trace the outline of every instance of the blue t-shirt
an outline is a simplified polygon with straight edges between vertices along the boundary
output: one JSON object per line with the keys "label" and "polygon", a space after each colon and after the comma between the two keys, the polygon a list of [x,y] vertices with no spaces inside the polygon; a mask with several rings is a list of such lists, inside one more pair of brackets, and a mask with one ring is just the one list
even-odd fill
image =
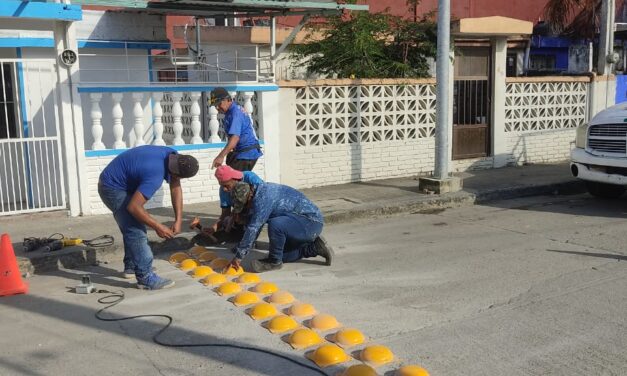
{"label": "blue t-shirt", "polygon": [[245,227],[245,232],[242,239],[237,246],[236,257],[240,259],[244,258],[249,251],[263,226],[269,219],[287,214],[291,214],[301,216],[318,223],[324,223],[323,215],[317,206],[312,202],[302,193],[295,189],[285,185],[269,183],[259,185],[252,200],[252,204],[249,212],[250,216],[248,222]]}
{"label": "blue t-shirt", "polygon": [[120,154],[110,162],[100,175],[100,182],[106,186],[114,189],[121,190],[131,193],[139,191],[148,201],[161,186],[164,180],[170,182],[170,177],[168,167],[168,158],[170,154],[177,153],[174,149],[164,146],[145,145],[130,149]]}
{"label": "blue t-shirt", "polygon": [[[223,127],[228,136],[236,135],[240,137],[235,149],[236,152],[260,143],[255,133],[250,116],[241,108],[237,103],[233,102],[229,109],[225,114],[223,121]],[[256,148],[240,153],[238,153],[236,159],[249,160],[255,160],[262,156],[262,154],[260,150]]]}
{"label": "blue t-shirt", "polygon": [[[249,184],[253,185],[256,190],[259,185],[265,183],[262,179],[252,171],[243,171],[242,181]],[[225,191],[220,186],[220,194],[219,192],[220,200],[220,204],[221,208],[229,208],[232,206],[232,202],[231,198],[230,193]]]}

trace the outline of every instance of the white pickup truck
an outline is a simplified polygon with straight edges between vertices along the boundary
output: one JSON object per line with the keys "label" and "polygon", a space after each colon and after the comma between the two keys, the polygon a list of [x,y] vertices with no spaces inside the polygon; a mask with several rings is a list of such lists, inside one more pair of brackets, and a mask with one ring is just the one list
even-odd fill
{"label": "white pickup truck", "polygon": [[607,198],[617,198],[623,194],[627,185],[627,103],[621,103],[600,112],[587,123],[577,127],[575,147],[571,152],[571,171],[574,176],[585,181],[589,193],[595,196]]}

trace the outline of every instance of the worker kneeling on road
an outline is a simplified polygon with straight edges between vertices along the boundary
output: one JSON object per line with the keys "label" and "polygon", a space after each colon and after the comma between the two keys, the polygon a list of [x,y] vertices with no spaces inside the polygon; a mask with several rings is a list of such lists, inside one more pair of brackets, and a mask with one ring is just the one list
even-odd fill
{"label": "worker kneeling on road", "polygon": [[246,222],[244,236],[235,250],[236,255],[230,263],[235,269],[239,269],[241,261],[249,251],[264,224],[268,223],[269,249],[269,254],[267,258],[260,260],[256,260],[251,263],[251,270],[255,272],[262,272],[281,268],[284,262],[293,262],[303,258],[321,256],[325,258],[327,266],[332,263],[333,251],[321,236],[324,220],[319,208],[302,193],[288,186],[271,183],[259,184],[255,190],[250,184],[239,182],[231,189],[231,196],[233,203],[232,212],[240,216],[246,216]]}
{"label": "worker kneeling on road", "polygon": [[[124,278],[136,276],[138,288],[154,290],[172,287],[175,281],[162,278],[155,274],[152,269],[153,255],[147,239],[146,226],[153,228],[159,237],[167,239],[172,238],[181,231],[183,199],[180,179],[195,176],[199,167],[198,162],[193,156],[181,155],[169,147],[148,145],[132,148],[122,153],[112,160],[100,175],[98,187],[99,194],[103,202],[111,211],[123,235],[124,249]],[[175,218],[174,224],[170,227],[158,222],[145,211],[144,205],[161,186],[164,180],[169,183]]]}

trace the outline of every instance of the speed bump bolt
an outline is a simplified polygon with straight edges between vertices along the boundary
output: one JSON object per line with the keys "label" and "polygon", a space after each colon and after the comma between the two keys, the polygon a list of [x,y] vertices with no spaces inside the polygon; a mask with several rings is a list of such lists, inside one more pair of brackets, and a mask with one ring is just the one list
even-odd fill
{"label": "speed bump bolt", "polygon": [[298,317],[303,317],[312,316],[316,314],[316,310],[314,306],[308,303],[295,303],[290,307],[288,312],[291,316]]}
{"label": "speed bump bolt", "polygon": [[219,258],[218,257],[215,252],[211,251],[206,251],[204,252],[198,256],[198,261],[205,263],[206,262],[210,262],[217,258]]}
{"label": "speed bump bolt", "polygon": [[222,296],[231,295],[235,294],[241,291],[241,289],[240,285],[234,282],[225,282],[218,286],[215,291],[220,295]]}
{"label": "speed bump bolt", "polygon": [[215,273],[214,272],[211,267],[203,265],[201,265],[193,269],[192,276],[194,278],[203,278],[213,273]]}
{"label": "speed bump bolt", "polygon": [[220,273],[214,273],[209,275],[200,281],[205,285],[212,286],[223,284],[227,281],[226,276]]}
{"label": "speed bump bolt", "polygon": [[307,328],[300,328],[291,333],[289,337],[287,338],[287,342],[295,349],[305,349],[312,346],[317,345],[323,342],[323,340],[318,333],[311,329]]}
{"label": "speed bump bolt", "polygon": [[247,291],[242,291],[235,295],[232,299],[233,304],[237,306],[246,306],[251,304],[258,303],[260,300],[258,295],[253,292]]}
{"label": "speed bump bolt", "polygon": [[343,349],[338,346],[334,344],[324,344],[306,355],[309,359],[315,362],[318,366],[323,368],[326,367],[342,363],[349,361],[351,357],[345,353]]}
{"label": "speed bump bolt", "polygon": [[210,264],[210,265],[214,270],[218,271],[222,271],[230,262],[230,261],[224,258],[217,258],[213,260],[212,260]]}
{"label": "speed bump bolt", "polygon": [[364,362],[368,364],[376,367],[384,364],[392,362],[394,360],[394,356],[390,349],[384,346],[380,345],[372,345],[364,348],[360,353],[360,359]]}
{"label": "speed bump bolt", "polygon": [[264,326],[271,332],[275,334],[284,333],[297,328],[299,325],[292,317],[285,315],[278,315],[269,320]]}
{"label": "speed bump bolt", "polygon": [[356,364],[358,365],[353,365],[348,368],[343,372],[337,376],[378,376],[377,372],[371,367],[367,365],[363,364]]}
{"label": "speed bump bolt", "polygon": [[190,257],[184,252],[174,252],[169,258],[169,262],[172,264],[178,264]]}
{"label": "speed bump bolt", "polygon": [[248,313],[250,317],[256,320],[261,320],[272,317],[278,314],[278,312],[275,306],[269,303],[262,302],[257,304],[250,309]]}
{"label": "speed bump bolt", "polygon": [[327,314],[318,314],[311,319],[308,326],[313,329],[320,331],[324,331],[336,328],[340,326],[340,324],[334,316]]}
{"label": "speed bump bolt", "polygon": [[189,258],[180,262],[179,267],[181,270],[185,271],[189,271],[197,267],[198,265],[198,263],[193,259]]}
{"label": "speed bump bolt", "polygon": [[239,267],[238,270],[231,266],[230,266],[225,270],[223,269],[222,273],[227,275],[228,276],[238,276],[244,273],[244,271],[243,267]]}
{"label": "speed bump bolt", "polygon": [[290,293],[289,292],[280,290],[275,292],[267,298],[268,302],[279,305],[289,304],[293,302],[295,300],[294,296]]}
{"label": "speed bump bolt", "polygon": [[197,258],[202,254],[208,251],[207,250],[205,247],[200,246],[196,245],[198,246],[194,246],[190,251],[190,254]]}
{"label": "speed bump bolt", "polygon": [[346,328],[341,330],[340,330],[332,336],[334,342],[340,346],[344,348],[348,348],[354,346],[359,345],[365,342],[365,337],[359,330],[352,328]]}
{"label": "speed bump bolt", "polygon": [[395,376],[429,376],[429,374],[427,370],[419,366],[415,365],[408,365],[401,367],[395,374]]}

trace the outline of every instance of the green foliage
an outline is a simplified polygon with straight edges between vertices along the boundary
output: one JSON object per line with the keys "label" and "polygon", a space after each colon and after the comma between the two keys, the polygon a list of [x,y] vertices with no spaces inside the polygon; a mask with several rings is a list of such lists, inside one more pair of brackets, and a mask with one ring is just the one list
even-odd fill
{"label": "green foliage", "polygon": [[311,30],[320,33],[323,38],[316,40],[310,32],[307,43],[292,47],[292,59],[297,66],[306,67],[307,73],[342,78],[409,78],[429,76],[427,58],[436,56],[436,28],[434,23],[424,18],[418,22],[409,21],[386,12],[380,13],[356,12],[349,15],[328,18],[326,23]]}

